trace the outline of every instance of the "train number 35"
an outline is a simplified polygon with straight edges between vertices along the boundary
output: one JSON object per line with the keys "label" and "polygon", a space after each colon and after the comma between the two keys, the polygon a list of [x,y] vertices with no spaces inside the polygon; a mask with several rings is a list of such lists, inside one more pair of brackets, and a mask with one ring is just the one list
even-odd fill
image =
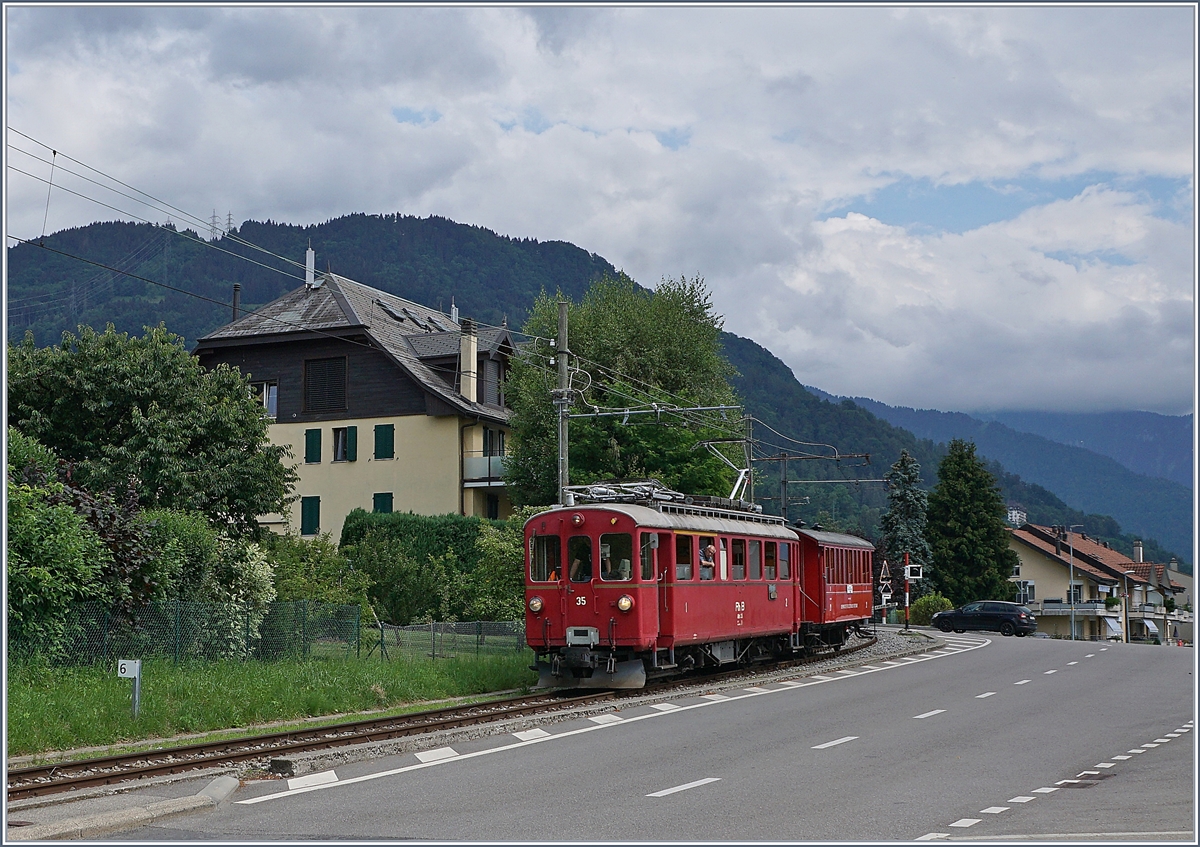
{"label": "train number 35", "polygon": [[576,601],[576,606],[585,606],[587,602],[586,597],[582,596],[577,596]]}

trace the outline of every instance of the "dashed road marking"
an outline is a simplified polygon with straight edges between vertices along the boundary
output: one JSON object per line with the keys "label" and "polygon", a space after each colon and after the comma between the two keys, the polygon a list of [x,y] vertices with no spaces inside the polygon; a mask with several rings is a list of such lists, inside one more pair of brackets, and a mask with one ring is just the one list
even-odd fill
{"label": "dashed road marking", "polygon": [[651,708],[664,712],[678,710],[680,706],[673,703],[658,703],[656,704],[651,704]]}
{"label": "dashed road marking", "polygon": [[650,797],[662,797],[701,786],[715,782],[720,780],[720,778],[707,778],[644,795]]}
{"label": "dashed road marking", "polygon": [[836,740],[813,746],[811,749],[825,749],[857,739],[857,736],[848,736]]}
{"label": "dashed road marking", "polygon": [[799,681],[793,680],[787,680],[779,682],[779,684],[786,687],[796,687],[805,685],[805,683]]}
{"label": "dashed road marking", "polygon": [[1124,761],[1133,757],[1126,755],[1116,755],[1111,757],[1115,760],[1120,761]]}
{"label": "dashed road marking", "polygon": [[1128,753],[1135,754],[1140,754],[1146,752],[1145,750],[1141,749],[1134,749],[1127,751]]}
{"label": "dashed road marking", "polygon": [[1082,777],[1086,775],[1091,776],[1098,776],[1100,771],[1086,770],[1079,773],[1076,777]]}
{"label": "dashed road marking", "polygon": [[1076,779],[1064,779],[1056,782],[1055,784],[1060,786],[1064,784],[1077,784],[1082,780]]}
{"label": "dashed road marking", "polygon": [[1047,675],[1056,673],[1058,671],[1055,669],[1050,669],[1052,670],[1044,671],[1046,672],[1043,673]]}
{"label": "dashed road marking", "polygon": [[417,759],[423,763],[427,763],[456,757],[460,754],[451,747],[444,747],[432,750],[416,752],[415,755]]}
{"label": "dashed road marking", "polygon": [[916,716],[912,719],[922,719],[930,717],[939,714],[943,713],[947,710],[940,709],[936,709]]}
{"label": "dashed road marking", "polygon": [[1101,762],[1094,766],[1100,768],[1111,768],[1115,766],[1115,762]]}
{"label": "dashed road marking", "polygon": [[749,693],[753,693],[758,694],[765,693],[769,692],[770,689],[759,687],[749,687],[741,690]]}
{"label": "dashed road marking", "polygon": [[999,814],[1005,811],[1009,810],[1010,807],[992,806],[979,811],[980,813],[991,814]]}
{"label": "dashed road marking", "polygon": [[1140,745],[1144,748],[1154,748],[1160,745],[1157,743],[1146,743],[1142,745]]}
{"label": "dashed road marking", "polygon": [[1108,650],[1108,648],[1100,648],[1100,651],[1103,652]]}
{"label": "dashed road marking", "polygon": [[1095,654],[1087,654],[1086,653],[1085,658],[1091,658],[1095,656]]}
{"label": "dashed road marking", "polygon": [[1006,802],[1013,803],[1025,803],[1030,802],[1035,800],[1037,798],[1030,796],[1023,796],[1025,795],[1011,798]]}
{"label": "dashed road marking", "polygon": [[607,724],[620,722],[624,719],[616,715],[606,713],[588,717],[588,720],[598,724]]}
{"label": "dashed road marking", "polygon": [[947,825],[953,827],[967,828],[979,823],[982,819],[963,818]]}
{"label": "dashed road marking", "polygon": [[947,833],[928,833],[915,839],[917,841],[929,841],[947,838],[951,834]]}
{"label": "dashed road marking", "polygon": [[1155,741],[1153,742],[1161,744],[1163,743],[1167,743],[1171,740],[1168,738],[1157,738],[1153,740]]}
{"label": "dashed road marking", "polygon": [[1067,662],[1068,666],[1070,666],[1078,664],[1078,662],[1076,661]]}
{"label": "dashed road marking", "polygon": [[539,738],[549,737],[550,733],[540,728],[534,728],[529,730],[514,732],[513,735],[520,740],[527,741]]}
{"label": "dashed road marking", "polygon": [[336,782],[338,778],[335,771],[331,770],[322,772],[309,774],[287,780],[289,790],[307,786]]}
{"label": "dashed road marking", "polygon": [[1029,679],[1025,679],[1012,683],[1015,685],[1023,685],[1028,683],[1032,681]]}
{"label": "dashed road marking", "polygon": [[1037,789],[1035,789],[1030,793],[1039,794],[1047,794],[1060,790],[1056,787],[1041,787]]}
{"label": "dashed road marking", "polygon": [[986,692],[980,695],[976,695],[976,699],[983,699],[994,695],[997,692]]}
{"label": "dashed road marking", "polygon": [[1171,738],[1176,738],[1180,737],[1180,733],[1167,733],[1164,737]]}
{"label": "dashed road marking", "polygon": [[720,694],[705,694],[707,695],[702,695],[702,699],[705,699],[716,702],[717,701],[722,701],[730,699],[728,696]]}

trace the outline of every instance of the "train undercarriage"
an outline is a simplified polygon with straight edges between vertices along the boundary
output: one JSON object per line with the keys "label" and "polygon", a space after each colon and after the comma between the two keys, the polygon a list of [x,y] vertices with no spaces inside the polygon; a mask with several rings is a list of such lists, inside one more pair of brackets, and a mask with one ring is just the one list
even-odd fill
{"label": "train undercarriage", "polygon": [[811,656],[826,651],[837,652],[847,643],[852,633],[866,637],[865,620],[829,625],[804,625],[798,632],[684,645],[668,649],[637,651],[630,647],[594,645],[572,645],[552,650],[538,650],[536,666],[531,667],[539,673],[537,688],[578,688],[635,689],[644,687],[648,681],[678,677],[691,673],[771,662],[793,657]]}

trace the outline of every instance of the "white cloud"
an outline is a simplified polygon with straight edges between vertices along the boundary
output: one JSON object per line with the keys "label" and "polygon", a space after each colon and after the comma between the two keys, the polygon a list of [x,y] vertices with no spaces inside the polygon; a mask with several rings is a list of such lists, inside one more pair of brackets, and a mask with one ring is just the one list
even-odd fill
{"label": "white cloud", "polygon": [[[1172,205],[1173,223],[1135,190],[1143,178],[1192,179],[1194,101],[1191,8],[891,8],[256,8],[28,7],[7,9],[8,124],[196,214],[309,222],[357,211],[439,214],[515,236],[568,240],[602,255],[646,284],[681,273],[705,275],[731,330],[764,343],[789,363],[802,381],[832,392],[942,408],[1014,407],[1191,409],[1194,374],[1192,189]],[[956,235],[907,231],[852,213],[819,222],[822,213],[898,180],[927,180],[934,185],[1091,175],[1097,184],[1067,199],[1044,202],[1013,218]],[[36,236],[45,213],[45,184],[8,172],[8,231]],[[116,215],[56,192],[48,216],[51,230]],[[49,167],[10,152],[10,163],[45,177]]]}

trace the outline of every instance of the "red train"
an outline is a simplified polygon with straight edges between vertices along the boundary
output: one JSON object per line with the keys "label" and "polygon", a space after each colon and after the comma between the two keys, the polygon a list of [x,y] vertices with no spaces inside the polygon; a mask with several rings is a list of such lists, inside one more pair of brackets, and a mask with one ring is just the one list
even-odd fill
{"label": "red train", "polygon": [[687,497],[652,483],[572,488],[581,504],[551,508],[526,522],[526,638],[538,656],[539,687],[639,688],[649,679],[717,665],[745,664],[826,647],[841,648],[852,630],[866,624],[872,613],[872,544],[858,537],[812,529],[795,529],[747,504],[720,498]]}

